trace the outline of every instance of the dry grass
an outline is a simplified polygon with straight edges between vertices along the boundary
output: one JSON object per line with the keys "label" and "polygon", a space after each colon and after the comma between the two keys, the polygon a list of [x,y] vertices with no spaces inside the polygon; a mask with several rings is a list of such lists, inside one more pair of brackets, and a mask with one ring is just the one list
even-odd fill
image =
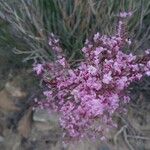
{"label": "dry grass", "polygon": [[12,50],[17,54],[25,54],[27,57],[24,56],[24,61],[31,60],[31,59],[36,61],[40,59],[42,61],[53,58],[47,43],[49,34],[49,33],[53,32],[59,36],[62,42],[62,44],[68,56],[72,60],[80,58],[82,55],[80,51],[86,38],[98,31],[103,34],[110,34],[115,31],[117,19],[117,14],[121,11],[131,11],[135,12],[128,24],[129,36],[134,40],[133,44],[132,51],[135,51],[148,46],[144,43],[148,43],[149,39],[149,32],[150,28],[148,22],[150,15],[149,6],[150,8],[150,0],[141,0],[137,1],[133,0],[121,0],[123,1],[115,0],[100,0],[102,1],[94,0],[86,0],[88,1],[80,0],[75,1],[71,0],[60,1],[62,0],[34,0],[27,1],[23,0],[16,0],[9,2],[6,0],[0,0],[0,7],[1,27],[0,31],[2,34],[0,40],[3,45],[9,45]]}

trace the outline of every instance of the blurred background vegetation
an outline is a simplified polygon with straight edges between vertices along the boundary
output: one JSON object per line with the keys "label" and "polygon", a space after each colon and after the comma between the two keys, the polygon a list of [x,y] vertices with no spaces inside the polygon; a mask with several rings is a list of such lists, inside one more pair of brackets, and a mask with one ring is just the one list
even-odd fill
{"label": "blurred background vegetation", "polygon": [[[63,47],[68,57],[72,60],[80,58],[82,55],[80,50],[83,46],[85,39],[97,32],[104,34],[111,34],[115,31],[118,18],[117,16],[120,11],[132,11],[133,15],[127,24],[129,36],[133,42],[133,44],[129,51],[137,51],[141,49],[144,50],[149,46],[149,42],[150,36],[149,37],[150,29],[149,23],[150,15],[150,0],[0,0],[0,55],[4,58],[10,57],[11,61],[14,56],[13,63],[19,63],[18,59],[23,59],[23,61],[33,60],[35,61],[39,60],[41,61],[46,60],[51,58],[51,53],[50,49],[48,45],[48,37],[51,32],[59,36]],[[15,56],[12,52],[16,54],[22,54],[22,57]]]}

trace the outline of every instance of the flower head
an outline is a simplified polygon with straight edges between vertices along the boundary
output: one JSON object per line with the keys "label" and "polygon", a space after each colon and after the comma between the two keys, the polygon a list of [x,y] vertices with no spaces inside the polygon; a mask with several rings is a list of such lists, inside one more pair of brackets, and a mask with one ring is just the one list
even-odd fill
{"label": "flower head", "polygon": [[[48,62],[44,67],[44,70],[42,64],[38,64],[33,68],[38,75],[44,74],[42,77],[46,83],[47,89],[44,93],[45,97],[46,96],[44,100],[38,102],[40,108],[47,109],[59,113],[60,117],[60,124],[64,132],[64,137],[70,139],[78,140],[83,138],[92,137],[98,137],[102,140],[106,138],[105,133],[110,129],[117,126],[113,120],[113,115],[117,112],[121,110],[124,112],[124,107],[130,100],[129,96],[128,96],[126,91],[128,87],[132,82],[140,80],[144,75],[150,76],[150,57],[149,52],[146,52],[146,56],[143,60],[132,54],[127,54],[121,51],[123,47],[127,42],[123,35],[123,24],[122,20],[119,24],[118,29],[116,34],[112,36],[102,35],[101,37],[99,33],[94,35],[92,40],[87,40],[84,47],[82,49],[83,54],[84,52],[85,59],[75,67],[71,67],[67,61],[64,54],[62,52],[62,48],[60,47],[59,40],[52,34],[50,38],[49,44],[52,50],[56,55],[56,61],[52,62]],[[131,15],[131,13],[122,12],[119,16],[124,18]]]}
{"label": "flower head", "polygon": [[37,73],[35,74],[40,75],[43,71],[43,65],[41,64],[37,64],[35,66],[34,64],[33,70]]}

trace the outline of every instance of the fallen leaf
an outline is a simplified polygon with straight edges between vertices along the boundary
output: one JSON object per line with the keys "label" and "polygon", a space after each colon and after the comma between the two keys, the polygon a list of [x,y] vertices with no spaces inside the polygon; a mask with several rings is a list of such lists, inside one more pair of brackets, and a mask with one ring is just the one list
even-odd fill
{"label": "fallen leaf", "polygon": [[15,104],[11,97],[8,93],[7,91],[3,90],[1,91],[0,92],[0,108],[5,110],[8,111],[19,111],[20,110]]}
{"label": "fallen leaf", "polygon": [[31,130],[31,120],[32,112],[32,108],[29,108],[25,114],[21,119],[19,122],[18,127],[18,131],[20,135],[26,138],[28,138],[29,135]]}

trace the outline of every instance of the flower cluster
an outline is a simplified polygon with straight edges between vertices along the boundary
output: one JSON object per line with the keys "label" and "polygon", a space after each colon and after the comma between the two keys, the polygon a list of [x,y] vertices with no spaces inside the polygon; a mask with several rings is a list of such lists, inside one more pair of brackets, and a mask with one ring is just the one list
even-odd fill
{"label": "flower cluster", "polygon": [[[99,136],[101,140],[105,140],[105,134],[113,127],[117,126],[113,121],[113,117],[114,113],[124,111],[124,105],[130,101],[130,99],[126,91],[127,88],[132,82],[140,80],[144,75],[150,76],[150,54],[147,50],[144,56],[138,57],[132,54],[126,54],[121,51],[125,44],[129,44],[129,40],[124,36],[124,21],[120,19],[117,33],[113,36],[100,35],[100,33],[96,33],[90,41],[86,39],[85,45],[82,49],[84,56],[84,60],[75,67],[70,66],[66,59],[60,46],[59,41],[55,35],[51,34],[49,41],[52,50],[56,55],[56,61],[43,64],[39,64],[33,68],[41,78],[43,78],[47,86],[47,91],[44,91],[44,95],[46,96],[45,100],[38,101],[38,105],[43,109],[47,109],[50,111],[54,111],[59,113],[60,117],[60,124],[64,131],[64,136],[70,138],[75,139],[79,139],[88,137],[91,138]],[[125,14],[120,14],[124,19]]]}

